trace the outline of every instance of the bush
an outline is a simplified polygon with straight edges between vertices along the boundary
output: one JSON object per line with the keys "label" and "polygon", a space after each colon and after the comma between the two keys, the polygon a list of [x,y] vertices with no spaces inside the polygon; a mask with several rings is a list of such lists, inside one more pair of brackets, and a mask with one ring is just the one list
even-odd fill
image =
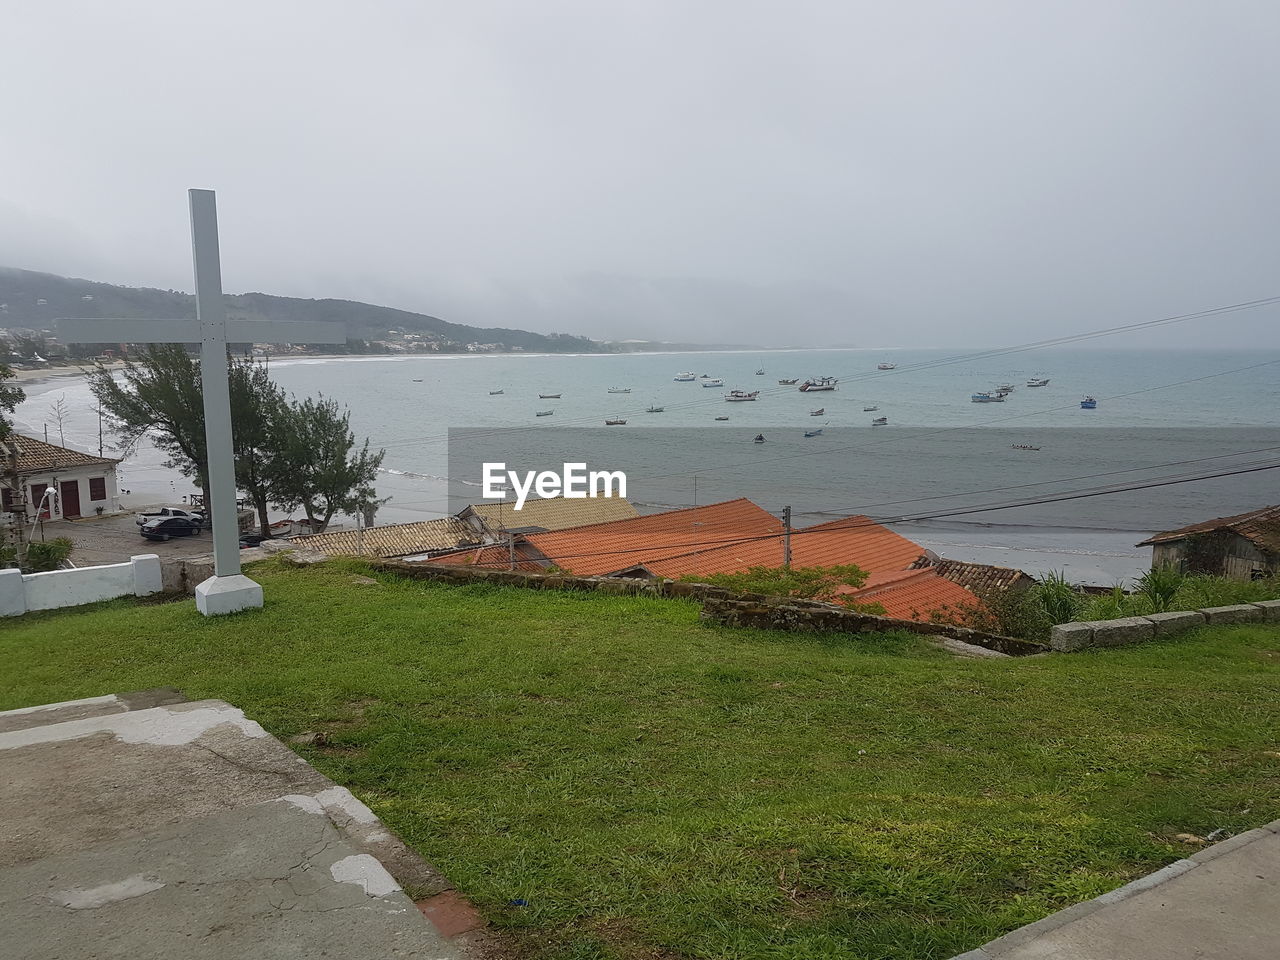
{"label": "bush", "polygon": [[[27,565],[22,568],[24,573],[45,572],[59,569],[63,562],[69,558],[73,548],[72,540],[64,537],[45,542],[32,542],[27,545]],[[0,548],[0,568],[17,566],[16,548],[9,546]]]}
{"label": "bush", "polygon": [[701,575],[687,575],[681,578],[684,582],[712,584],[738,592],[756,593],[761,595],[791,597],[839,604],[861,612],[884,615],[884,608],[878,603],[860,603],[839,592],[841,587],[861,587],[869,575],[856,565],[836,565],[825,567],[772,567],[756,566],[737,573]]}

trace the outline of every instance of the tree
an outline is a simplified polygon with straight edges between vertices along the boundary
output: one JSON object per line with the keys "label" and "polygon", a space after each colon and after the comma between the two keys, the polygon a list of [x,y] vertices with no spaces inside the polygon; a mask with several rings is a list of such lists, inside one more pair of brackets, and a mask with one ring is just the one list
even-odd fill
{"label": "tree", "polygon": [[90,389],[110,421],[122,451],[127,455],[148,435],[169,460],[164,465],[177,469],[201,486],[207,510],[210,503],[199,361],[180,344],[151,344],[142,349],[139,361],[126,361],[119,380],[100,364],[89,377]]}
{"label": "tree", "polygon": [[322,532],[335,514],[361,512],[378,503],[373,483],[386,451],[370,452],[368,438],[358,450],[349,423],[349,411],[340,409],[336,401],[321,397],[290,402],[281,424],[280,449],[272,482],[277,504],[287,511],[302,507],[313,531]]}
{"label": "tree", "polygon": [[237,486],[248,496],[258,516],[260,535],[270,537],[269,505],[281,499],[276,494],[277,478],[288,474],[289,465],[281,462],[286,445],[282,440],[288,434],[288,403],[282,390],[271,380],[265,364],[248,359],[232,360],[229,371],[230,399],[233,428],[233,446]]}
{"label": "tree", "polygon": [[12,424],[6,415],[11,415],[19,404],[25,400],[25,392],[15,384],[7,384],[5,381],[13,377],[13,371],[6,365],[0,362],[0,439],[7,437],[12,431]]}

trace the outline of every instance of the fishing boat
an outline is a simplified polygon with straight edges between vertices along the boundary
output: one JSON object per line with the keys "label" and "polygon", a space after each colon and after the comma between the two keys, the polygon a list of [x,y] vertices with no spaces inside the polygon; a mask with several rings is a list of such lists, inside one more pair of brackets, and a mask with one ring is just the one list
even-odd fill
{"label": "fishing boat", "polygon": [[489,391],[489,395],[492,396],[499,395],[503,395],[504,391],[503,388],[495,391]]}
{"label": "fishing boat", "polygon": [[646,410],[647,413],[663,413],[665,409],[664,406],[650,405]]}
{"label": "fishing boat", "polygon": [[1034,377],[1026,380],[1026,386],[1034,388],[1047,386],[1050,382],[1050,378],[1040,378]]}
{"label": "fishing boat", "polygon": [[882,426],[888,424],[888,417],[881,417],[873,419],[872,424],[874,426]]}
{"label": "fishing boat", "polygon": [[631,388],[610,387],[607,391],[608,394],[631,394]]}
{"label": "fishing boat", "polygon": [[971,395],[971,402],[978,403],[1004,402],[1006,396],[999,394],[995,394],[988,392],[978,392]]}
{"label": "fishing boat", "polygon": [[607,420],[606,418],[605,425],[609,426],[620,425],[627,425],[627,420],[623,418],[612,418]]}
{"label": "fishing boat", "polygon": [[1097,408],[1097,400],[1091,396],[1086,396],[1081,399],[1080,406],[1083,409],[1088,409],[1092,410]]}
{"label": "fishing boat", "polygon": [[863,412],[874,412],[878,410],[878,405],[872,405],[870,406],[864,406]]}
{"label": "fishing boat", "polygon": [[717,421],[728,421],[729,417],[726,415],[721,415],[714,418]]}
{"label": "fishing boat", "polygon": [[553,415],[554,411],[550,410],[545,411],[537,411],[535,415],[538,417],[545,417]]}
{"label": "fishing boat", "polygon": [[1027,444],[1019,444],[1015,443],[1010,445],[1014,449],[1028,451],[1039,451],[1041,446],[1035,446]]}
{"label": "fishing boat", "polygon": [[755,371],[755,375],[760,376],[764,376],[766,371],[762,368],[759,368]]}
{"label": "fishing boat", "polygon": [[789,379],[780,379],[777,381],[779,385],[794,385],[798,383],[798,378],[791,378]]}
{"label": "fishing boat", "polygon": [[766,442],[763,434],[758,434],[753,439],[752,443],[762,443]]}
{"label": "fishing boat", "polygon": [[823,432],[822,428],[818,428],[816,429],[803,432],[805,438],[810,438],[820,436]]}
{"label": "fishing boat", "polygon": [[896,363],[888,362],[881,362],[877,364],[877,369],[883,371],[896,369]]}
{"label": "fishing boat", "polygon": [[823,377],[807,380],[797,388],[802,392],[812,392],[833,391],[837,389],[838,379],[831,377]]}
{"label": "fishing boat", "polygon": [[560,399],[562,395],[558,393],[556,394],[539,394],[539,399]]}
{"label": "fishing boat", "polygon": [[825,408],[817,408],[819,409],[809,411],[809,416],[823,416],[825,413]]}
{"label": "fishing boat", "polygon": [[738,402],[757,401],[760,391],[753,391],[749,392],[738,389],[733,389],[723,398],[728,402]]}
{"label": "fishing boat", "polygon": [[691,372],[686,372],[678,375],[673,378],[674,382],[694,382],[697,376]]}
{"label": "fishing boat", "polygon": [[725,381],[721,378],[713,378],[703,375],[701,382],[702,387],[707,388],[717,388],[725,386]]}
{"label": "fishing boat", "polygon": [[1013,384],[1006,383],[997,385],[995,389],[997,392],[1012,393],[1015,388]]}
{"label": "fishing boat", "polygon": [[419,383],[423,382],[423,378],[414,378],[411,382]]}

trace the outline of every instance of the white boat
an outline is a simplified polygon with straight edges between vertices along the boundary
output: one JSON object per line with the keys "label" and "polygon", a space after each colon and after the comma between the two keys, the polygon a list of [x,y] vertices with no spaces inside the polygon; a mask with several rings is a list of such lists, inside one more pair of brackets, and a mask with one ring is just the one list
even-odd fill
{"label": "white boat", "polygon": [[874,418],[871,425],[876,426],[882,426],[888,424],[888,418],[886,417]]}
{"label": "white boat", "polygon": [[1050,382],[1050,378],[1038,378],[1034,377],[1027,380],[1026,385],[1028,387],[1042,387],[1047,386]]}
{"label": "white boat", "polygon": [[812,392],[833,391],[837,389],[838,379],[830,377],[823,377],[807,380],[797,388],[802,392]]}
{"label": "white boat", "polygon": [[632,389],[628,388],[610,387],[607,391],[608,394],[630,394]]}
{"label": "white boat", "polygon": [[729,417],[726,415],[721,415],[714,418],[717,421],[728,421]]}
{"label": "white boat", "polygon": [[704,375],[701,379],[701,385],[705,388],[719,388],[725,386],[725,381],[721,378],[712,378]]}
{"label": "white boat", "polygon": [[777,381],[779,385],[794,385],[798,383],[798,378],[791,378],[789,379],[780,379]]}
{"label": "white boat", "polygon": [[554,411],[548,410],[546,411],[536,411],[535,415],[538,417],[545,417],[553,415]]}
{"label": "white boat", "polygon": [[821,416],[825,415],[825,408],[817,408],[819,409],[809,411],[809,415],[814,417]]}
{"label": "white boat", "polygon": [[1005,398],[1003,394],[994,394],[985,391],[975,393],[971,395],[971,402],[978,403],[1004,402]]}
{"label": "white boat", "polygon": [[1001,392],[1010,393],[1014,391],[1015,387],[1013,384],[1005,383],[996,386],[996,390]]}
{"label": "white boat", "polygon": [[878,405],[872,405],[870,406],[864,406],[863,412],[874,412],[878,410]]}
{"label": "white boat", "polygon": [[755,391],[749,392],[738,389],[733,389],[730,393],[725,395],[724,399],[728,402],[739,402],[756,401],[760,391]]}
{"label": "white boat", "polygon": [[760,376],[764,376],[765,372],[764,368],[759,368],[755,371],[755,375]]}
{"label": "white boat", "polygon": [[877,364],[877,369],[882,371],[887,370],[891,370],[896,369],[896,363],[888,362],[881,362]]}
{"label": "white boat", "polygon": [[696,379],[696,375],[691,372],[686,372],[680,374],[672,379],[676,382],[692,382]]}

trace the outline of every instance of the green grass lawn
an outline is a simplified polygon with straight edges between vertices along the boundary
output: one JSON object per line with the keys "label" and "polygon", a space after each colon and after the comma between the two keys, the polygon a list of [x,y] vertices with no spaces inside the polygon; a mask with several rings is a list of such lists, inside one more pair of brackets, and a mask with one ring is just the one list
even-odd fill
{"label": "green grass lawn", "polygon": [[349,787],[513,937],[521,954],[538,958],[945,958],[1068,904],[1102,893],[1194,850],[1176,835],[1237,832],[1280,817],[1280,629],[1259,626],[1220,628],[1129,649],[1000,661],[954,659],[907,635],[820,637],[704,626],[695,604],[663,599],[436,585],[378,575],[376,584],[360,583],[355,562],[299,570],[268,563],[255,569],[268,595],[266,610],[207,621],[188,602],[149,604],[122,601],[0,624],[0,709],[173,684],[192,698],[228,699],[283,739],[309,730],[325,734],[319,745],[297,748],[324,773]]}

